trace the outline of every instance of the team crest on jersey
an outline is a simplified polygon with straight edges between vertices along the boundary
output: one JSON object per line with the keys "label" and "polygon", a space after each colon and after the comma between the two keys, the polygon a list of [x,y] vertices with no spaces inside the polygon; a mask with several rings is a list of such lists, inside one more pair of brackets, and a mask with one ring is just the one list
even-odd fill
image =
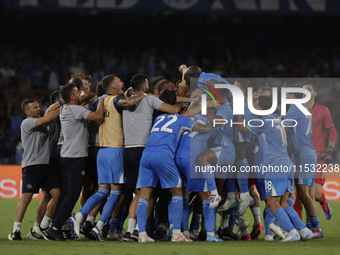
{"label": "team crest on jersey", "polygon": [[26,187],[28,189],[32,189],[32,184],[27,184]]}

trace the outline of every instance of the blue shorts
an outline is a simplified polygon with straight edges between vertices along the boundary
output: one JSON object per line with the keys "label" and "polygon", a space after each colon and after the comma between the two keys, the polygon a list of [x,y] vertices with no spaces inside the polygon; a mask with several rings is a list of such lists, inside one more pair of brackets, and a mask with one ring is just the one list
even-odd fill
{"label": "blue shorts", "polygon": [[[271,196],[275,197],[277,196],[281,196],[285,194],[285,191],[290,191],[291,193],[291,182],[289,176],[290,172],[286,172],[279,170],[281,171],[275,172],[269,172],[269,170],[266,174],[265,183],[265,192],[266,196]],[[274,168],[275,167],[286,166],[289,168],[292,164],[289,158],[285,159],[277,159],[271,162],[269,165]]]}
{"label": "blue shorts", "polygon": [[216,183],[214,178],[206,178],[208,179],[200,178],[191,178],[189,182],[189,186],[188,188],[189,192],[204,192],[211,191],[217,189],[216,187]]}
{"label": "blue shorts", "polygon": [[175,188],[182,187],[182,180],[173,158],[173,155],[167,152],[157,151],[158,152],[148,151],[147,152],[147,147],[144,151],[141,159],[139,173],[137,183],[137,188],[151,187],[155,188],[159,179],[162,189]]}
{"label": "blue shorts", "polygon": [[190,157],[182,158],[180,158],[176,157],[175,160],[176,165],[180,174],[183,184],[182,182],[183,187],[188,187],[188,183],[190,176]]}
{"label": "blue shorts", "polygon": [[210,148],[208,149],[214,152],[217,158],[217,164],[221,165],[233,165],[235,160],[235,149],[233,145],[231,146],[221,146]]}
{"label": "blue shorts", "polygon": [[107,148],[101,148],[98,153],[97,158],[98,183],[99,184],[125,184],[124,171],[123,156],[124,148],[105,147]]}
{"label": "blue shorts", "polygon": [[265,181],[265,179],[263,178],[255,178],[254,181],[256,188],[260,196],[261,201],[265,201],[266,199]]}
{"label": "blue shorts", "polygon": [[314,187],[314,178],[315,178],[317,162],[317,158],[316,153],[312,154],[306,155],[301,155],[295,156],[296,165],[295,184],[298,185],[306,185],[310,187]]}

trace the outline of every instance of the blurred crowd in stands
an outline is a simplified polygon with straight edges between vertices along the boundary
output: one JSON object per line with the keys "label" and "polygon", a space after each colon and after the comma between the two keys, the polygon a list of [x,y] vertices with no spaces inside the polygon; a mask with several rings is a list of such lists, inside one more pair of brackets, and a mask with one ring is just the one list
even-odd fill
{"label": "blurred crowd in stands", "polygon": [[[86,41],[86,37],[90,37],[90,31],[86,33],[77,31],[78,40],[68,42],[68,38],[60,39],[60,30],[58,38],[53,44],[45,44],[35,37],[38,32],[32,32],[35,38],[32,43],[26,36],[22,36],[23,41],[18,42],[19,36],[11,31],[8,41],[0,43],[0,88],[2,92],[0,96],[0,164],[13,164],[18,163],[17,147],[20,147],[20,125],[23,115],[20,106],[24,98],[36,98],[45,110],[49,104],[48,98],[50,93],[66,83],[72,73],[80,73],[91,74],[93,78],[91,90],[95,91],[96,85],[104,75],[114,73],[124,81],[126,89],[132,74],[143,73],[147,74],[151,82],[157,78],[164,77],[175,83],[180,77],[178,67],[182,64],[190,65],[195,64],[201,67],[203,71],[219,74],[224,77],[278,77],[283,78],[288,77],[333,78],[340,77],[340,47],[323,43],[315,44],[311,43],[312,34],[306,37],[306,44],[295,42],[289,44],[290,38],[285,38],[279,45],[263,44],[264,34],[260,29],[261,24],[257,24],[257,30],[251,29],[251,33],[241,36],[237,42],[225,43],[234,38],[236,31],[231,31],[232,38],[226,33],[219,36],[215,30],[222,27],[213,28],[211,38],[204,37],[203,46],[199,36],[192,38],[185,32],[190,31],[198,34],[201,28],[194,27],[187,31],[183,26],[180,33],[175,33],[184,18],[176,16],[170,21],[161,20],[160,24],[152,29],[153,32],[163,26],[163,33],[171,32],[167,36],[149,35],[147,28],[151,23],[155,24],[154,19],[145,21],[143,31],[138,27],[131,31],[131,36],[124,36],[113,28],[114,37],[110,37],[112,43],[105,40],[105,30],[100,31],[102,38],[97,38]],[[340,109],[339,105],[340,89],[340,78],[338,83],[325,80],[318,88],[317,102],[330,108],[336,128],[340,132]],[[234,30],[247,27],[247,23],[240,25],[239,19],[231,19]],[[209,18],[207,26],[203,28],[209,30],[209,25],[218,23],[219,19]],[[278,27],[295,25],[281,20]],[[336,148],[335,158],[340,159],[340,150]],[[208,20],[198,20],[199,25],[206,24]],[[53,27],[45,37],[47,38],[53,31]],[[271,34],[271,43],[276,42]],[[124,41],[115,45],[115,40]],[[11,17],[7,17],[11,22],[15,19]],[[71,35],[73,31],[67,33],[66,37]],[[26,28],[21,26],[21,33]],[[306,26],[313,32],[313,27]],[[142,36],[145,32],[148,39]],[[254,39],[247,41],[248,36]],[[164,29],[168,23],[172,25]],[[18,28],[14,24],[12,30]],[[251,20],[250,24],[257,23]],[[79,26],[82,21],[77,21]],[[262,23],[268,22],[263,19]],[[80,34],[85,36],[79,38]]]}

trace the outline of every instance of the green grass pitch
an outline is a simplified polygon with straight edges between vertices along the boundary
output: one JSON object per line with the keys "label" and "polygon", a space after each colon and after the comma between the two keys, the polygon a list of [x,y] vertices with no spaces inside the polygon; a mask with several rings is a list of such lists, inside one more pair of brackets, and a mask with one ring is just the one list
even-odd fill
{"label": "green grass pitch", "polygon": [[[9,254],[13,255],[22,254],[30,255],[69,254],[77,254],[81,255],[86,254],[106,254],[125,255],[144,254],[148,255],[155,254],[204,254],[255,254],[271,255],[282,254],[288,255],[299,254],[308,255],[317,254],[321,255],[336,254],[340,254],[340,218],[338,213],[340,210],[340,202],[330,202],[333,213],[332,219],[328,221],[324,218],[321,208],[317,204],[321,225],[326,235],[325,239],[311,240],[307,242],[281,243],[277,241],[269,242],[264,242],[264,232],[258,241],[228,241],[221,243],[217,243],[195,242],[187,244],[183,243],[159,242],[155,243],[136,243],[114,242],[109,241],[103,242],[88,241],[84,238],[79,242],[70,240],[65,242],[47,241],[42,240],[34,241],[27,238],[26,235],[34,223],[36,210],[39,200],[33,200],[28,209],[22,224],[22,235],[23,241],[19,242],[8,241],[7,236],[10,232],[13,226],[15,208],[18,200],[7,200],[1,199],[0,204],[0,255],[5,255]],[[252,223],[251,211],[247,210],[246,217]],[[79,204],[76,205],[75,212],[80,209]],[[262,210],[264,204],[261,202]]]}

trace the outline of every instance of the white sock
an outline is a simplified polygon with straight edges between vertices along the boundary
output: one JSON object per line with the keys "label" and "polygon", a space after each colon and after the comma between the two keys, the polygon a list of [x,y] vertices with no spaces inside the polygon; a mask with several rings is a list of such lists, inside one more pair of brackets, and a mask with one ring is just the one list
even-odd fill
{"label": "white sock", "polygon": [[211,191],[211,195],[213,195],[217,196],[218,194],[218,192],[216,188],[215,190],[213,190]]}
{"label": "white sock", "polygon": [[37,222],[35,222],[33,227],[39,226],[39,223]]}
{"label": "white sock", "polygon": [[212,237],[215,235],[214,232],[207,232],[208,237],[209,236],[213,236]]}
{"label": "white sock", "polygon": [[136,219],[130,218],[128,220],[128,231],[126,231],[132,234],[136,226]]}
{"label": "white sock", "polygon": [[52,220],[53,219],[45,215],[40,225],[41,228],[44,229],[48,228],[49,225]]}
{"label": "white sock", "polygon": [[81,223],[84,217],[79,211],[75,216],[76,221],[79,223]]}
{"label": "white sock", "polygon": [[255,207],[251,208],[251,209],[254,219],[254,225],[259,224],[257,223],[261,223],[261,216],[260,207]]}
{"label": "white sock", "polygon": [[190,235],[189,232],[189,231],[183,231],[183,233],[188,239]]}
{"label": "white sock", "polygon": [[245,193],[241,193],[240,196],[240,200],[243,200],[250,199],[250,195],[249,192],[243,192]]}
{"label": "white sock", "polygon": [[146,232],[140,232],[139,234],[139,238],[142,238],[147,236]]}
{"label": "white sock", "polygon": [[180,229],[174,229],[173,232],[174,235],[180,235],[181,231]]}
{"label": "white sock", "polygon": [[227,228],[229,225],[230,214],[224,213],[223,212],[221,219],[221,221],[220,228],[223,229]]}
{"label": "white sock", "polygon": [[87,216],[86,222],[87,221],[89,221],[93,226],[95,223],[95,217],[93,216]]}
{"label": "white sock", "polygon": [[21,229],[21,222],[14,222],[13,231],[14,232],[18,230],[19,232]]}
{"label": "white sock", "polygon": [[104,226],[104,222],[103,222],[100,220],[99,220],[96,225],[99,231],[102,231]]}
{"label": "white sock", "polygon": [[135,228],[138,232],[139,230],[138,223],[137,225],[136,223],[136,228]]}
{"label": "white sock", "polygon": [[234,199],[236,198],[236,196],[235,192],[228,192],[227,194],[227,198]]}

